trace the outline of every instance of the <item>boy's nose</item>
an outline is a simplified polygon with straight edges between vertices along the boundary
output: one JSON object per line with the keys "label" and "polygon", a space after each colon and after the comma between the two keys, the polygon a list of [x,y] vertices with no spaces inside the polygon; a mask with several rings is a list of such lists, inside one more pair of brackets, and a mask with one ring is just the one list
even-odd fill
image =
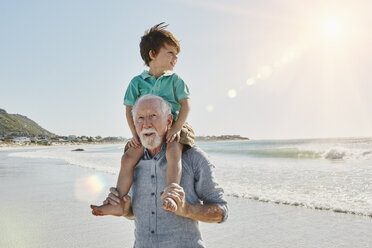
{"label": "boy's nose", "polygon": [[177,57],[173,59],[172,63],[175,65],[177,62]]}

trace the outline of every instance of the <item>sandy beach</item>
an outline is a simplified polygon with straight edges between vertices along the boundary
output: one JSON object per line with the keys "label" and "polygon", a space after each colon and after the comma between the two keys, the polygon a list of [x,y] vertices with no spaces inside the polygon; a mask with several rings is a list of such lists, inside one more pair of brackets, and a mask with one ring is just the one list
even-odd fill
{"label": "sandy beach", "polygon": [[[116,176],[91,169],[70,165],[63,160],[13,157],[7,155],[13,151],[2,151],[0,153],[0,247],[124,247],[132,247],[134,240],[134,223],[124,218],[116,217],[96,217],[90,214],[89,199],[82,197],[78,190],[86,181],[82,180],[93,175],[102,179],[105,183],[104,187],[99,195],[94,195],[94,199],[97,204],[104,199],[109,187],[116,185]],[[372,218],[370,217],[308,209],[300,207],[261,202],[241,198],[227,197],[230,211],[228,221],[222,224],[213,224],[201,223],[201,229],[205,243],[209,247],[261,247],[265,248],[278,247],[371,247],[372,241]]]}

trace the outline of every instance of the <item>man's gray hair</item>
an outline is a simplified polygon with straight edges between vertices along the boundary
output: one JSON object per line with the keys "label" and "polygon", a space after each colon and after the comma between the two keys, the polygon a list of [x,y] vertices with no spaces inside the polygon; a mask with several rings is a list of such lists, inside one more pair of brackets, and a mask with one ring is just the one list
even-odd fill
{"label": "man's gray hair", "polygon": [[156,95],[151,94],[147,94],[138,98],[134,105],[132,109],[132,112],[133,120],[135,120],[136,114],[136,109],[139,104],[143,101],[148,100],[157,100],[160,102],[161,108],[161,113],[162,111],[163,115],[167,115],[171,114],[171,104],[160,97]]}

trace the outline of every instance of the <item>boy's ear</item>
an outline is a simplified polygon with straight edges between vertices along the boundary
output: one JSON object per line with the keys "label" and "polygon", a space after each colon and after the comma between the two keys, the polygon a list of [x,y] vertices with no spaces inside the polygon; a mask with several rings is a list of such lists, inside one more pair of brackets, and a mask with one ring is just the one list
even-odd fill
{"label": "boy's ear", "polygon": [[149,56],[151,60],[155,59],[156,55],[154,51],[152,50],[149,51]]}

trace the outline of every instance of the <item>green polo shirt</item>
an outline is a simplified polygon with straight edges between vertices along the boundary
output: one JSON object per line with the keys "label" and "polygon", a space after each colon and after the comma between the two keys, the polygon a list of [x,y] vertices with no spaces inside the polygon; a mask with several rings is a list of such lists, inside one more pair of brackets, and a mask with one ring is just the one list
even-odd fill
{"label": "green polo shirt", "polygon": [[130,83],[126,91],[124,98],[124,105],[133,106],[138,98],[144,95],[151,94],[156,95],[161,97],[170,103],[172,107],[172,112],[174,120],[177,120],[179,112],[181,106],[179,102],[180,100],[185,98],[189,98],[190,93],[188,87],[184,81],[176,74],[172,72],[167,72],[163,75],[157,79],[146,71],[143,72],[143,73],[133,78]]}

